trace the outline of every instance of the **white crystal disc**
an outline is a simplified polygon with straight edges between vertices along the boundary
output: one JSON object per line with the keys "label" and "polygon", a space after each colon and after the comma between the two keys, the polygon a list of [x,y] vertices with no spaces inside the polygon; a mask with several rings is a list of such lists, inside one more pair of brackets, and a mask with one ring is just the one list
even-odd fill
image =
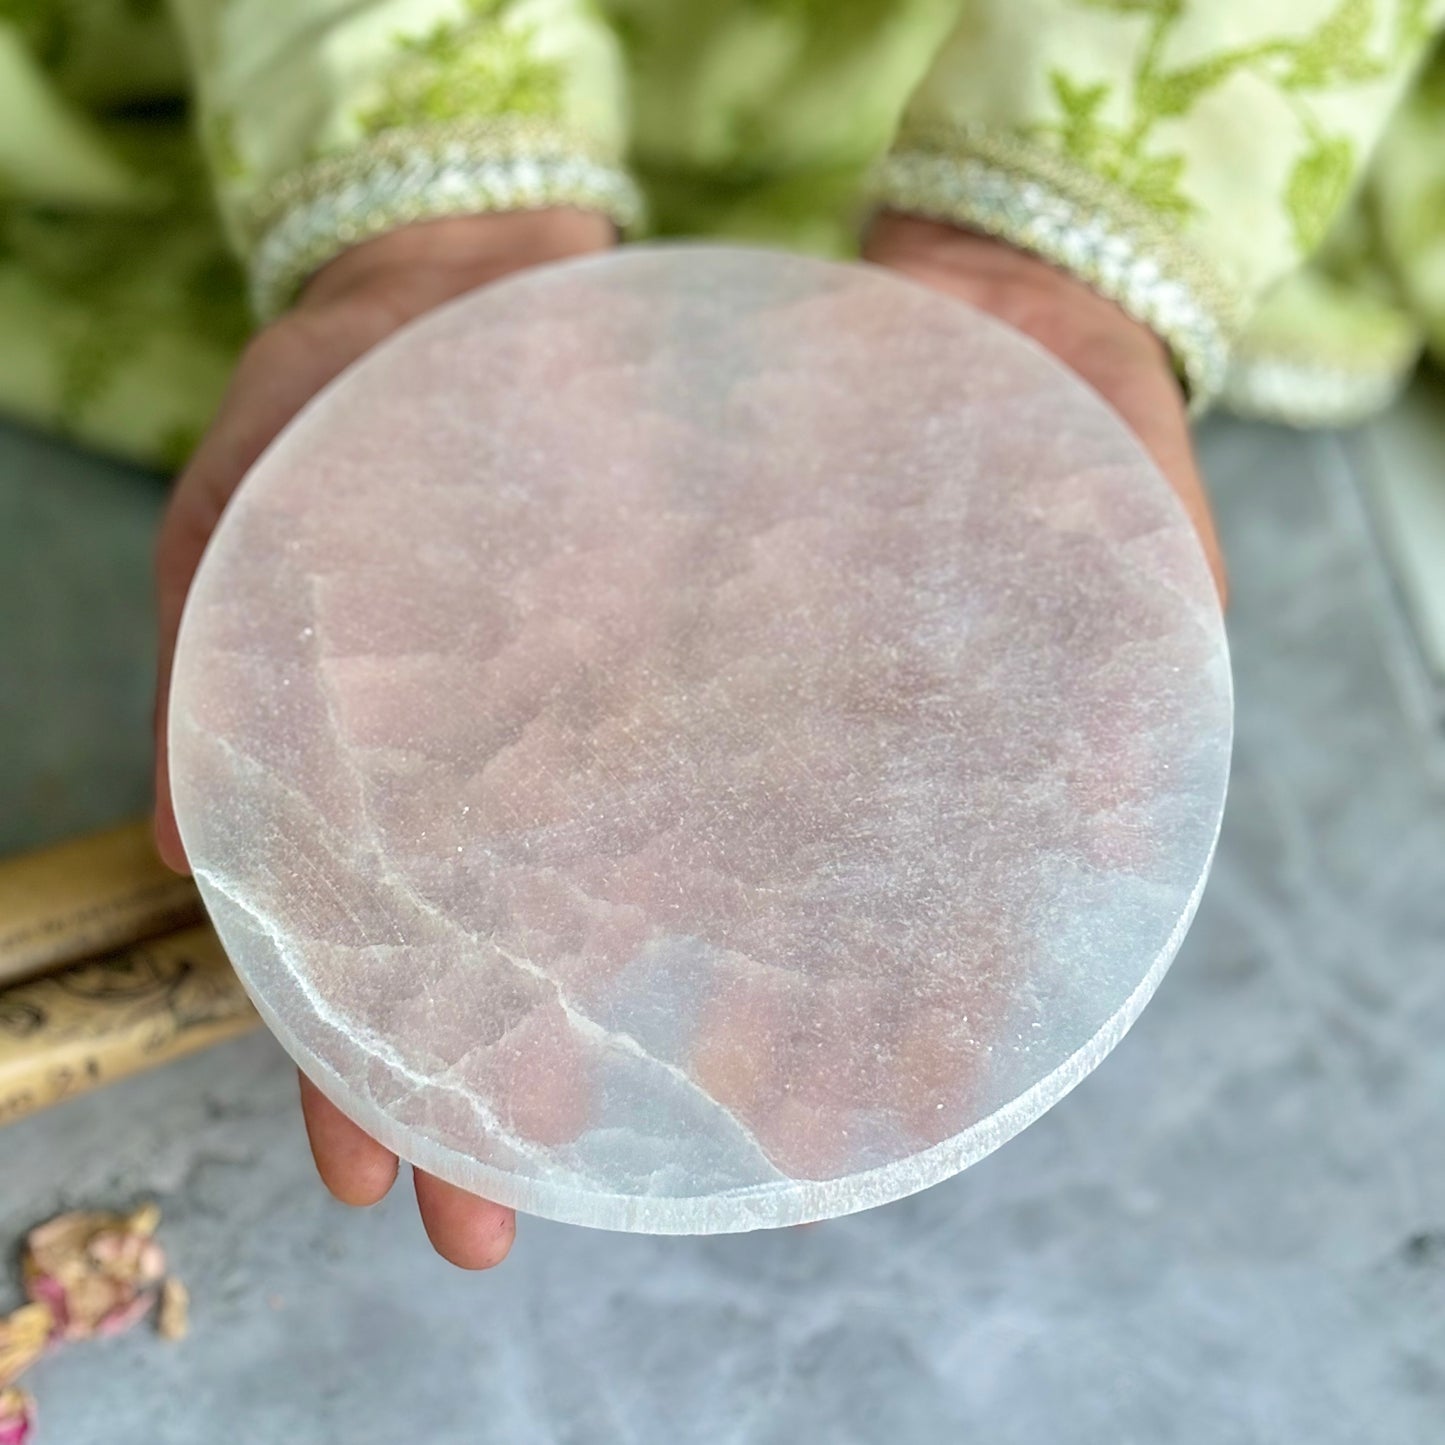
{"label": "white crystal disc", "polygon": [[1117,418],[1064,369],[1005,327],[886,272],[742,249],[640,248],[530,273],[471,295],[399,333],[320,395],[255,466],[226,513],[195,580],[179,642],[170,717],[172,783],[183,839],[213,918],[244,982],[284,1046],[342,1109],[402,1156],[458,1185],[527,1211],[583,1225],[658,1232],[726,1232],[834,1216],[909,1194],[968,1166],[1040,1115],[1100,1061],[1139,1013],[1181,941],[1210,863],[1226,788],[1232,709],[1225,633],[1201,549],[1174,495]]}

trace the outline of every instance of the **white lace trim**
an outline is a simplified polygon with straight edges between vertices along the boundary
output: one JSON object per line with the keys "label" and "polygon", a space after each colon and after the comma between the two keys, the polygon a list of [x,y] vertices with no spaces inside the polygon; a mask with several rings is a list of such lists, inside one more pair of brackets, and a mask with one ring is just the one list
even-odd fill
{"label": "white lace trim", "polygon": [[576,153],[487,154],[461,139],[398,151],[391,146],[363,152],[328,167],[325,182],[281,206],[260,232],[250,260],[252,304],[263,319],[283,310],[304,280],[340,250],[417,220],[565,205],[604,212],[622,227],[634,226],[642,212],[641,193],[622,170]]}
{"label": "white lace trim", "polygon": [[1153,330],[1170,346],[1190,391],[1192,409],[1201,411],[1225,386],[1230,350],[1230,326],[1208,296],[1209,287],[1195,282],[1182,267],[1170,266],[1173,241],[1148,233],[1154,229],[1119,221],[1107,206],[1073,198],[1058,187],[973,156],[904,149],[883,160],[872,191],[880,206],[961,224],[1018,245],[1079,277]]}

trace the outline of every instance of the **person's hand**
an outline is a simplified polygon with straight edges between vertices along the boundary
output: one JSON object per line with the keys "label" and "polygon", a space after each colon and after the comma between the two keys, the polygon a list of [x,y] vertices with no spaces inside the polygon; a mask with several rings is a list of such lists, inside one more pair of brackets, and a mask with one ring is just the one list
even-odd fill
{"label": "person's hand", "polygon": [[[310,281],[296,306],[253,338],[239,362],[217,416],[174,488],[157,541],[156,574],[159,621],[155,832],[161,855],[177,871],[188,871],[169,795],[165,725],[168,682],[183,603],[206,543],[243,475],[282,428],[322,387],[384,337],[418,315],[479,285],[532,265],[604,249],[615,239],[610,221],[595,213],[558,209],[424,222],[357,246],[332,261]],[[351,1205],[372,1205],[388,1191],[398,1172],[398,1159],[355,1125],[303,1075],[301,1093],[306,1126],[319,1174],[334,1196]],[[486,1268],[504,1259],[515,1232],[515,1213],[415,1170],[416,1196],[428,1235],[439,1254],[463,1268]]]}
{"label": "person's hand", "polygon": [[1114,408],[1143,444],[1179,497],[1196,528],[1223,601],[1226,587],[1224,566],[1206,494],[1194,458],[1183,395],[1163,345],[1151,331],[1083,283],[1008,244],[934,221],[888,213],[875,219],[864,242],[865,259],[889,267],[992,314],[1031,336],[1079,375]]}

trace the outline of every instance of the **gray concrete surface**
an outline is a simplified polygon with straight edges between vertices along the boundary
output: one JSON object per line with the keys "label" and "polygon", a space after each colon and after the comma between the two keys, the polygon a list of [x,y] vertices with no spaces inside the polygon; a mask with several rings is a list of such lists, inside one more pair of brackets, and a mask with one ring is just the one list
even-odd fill
{"label": "gray concrete surface", "polygon": [[[312,1178],[286,1059],[258,1035],[0,1131],[0,1242],[61,1207],[159,1199],[172,1258],[195,1292],[194,1335],[174,1348],[145,1333],[56,1355],[29,1376],[43,1409],[40,1445],[191,1445],[196,1442],[638,1445],[933,1445],[944,1443],[1427,1445],[1445,1438],[1445,745],[1343,443],[1221,423],[1205,432],[1204,451],[1232,561],[1239,728],[1235,782],[1215,875],[1193,932],[1153,1005],[1113,1058],[1044,1120],[964,1176],[903,1203],[812,1229],[702,1240],[631,1238],[524,1220],[514,1258],[493,1276],[465,1277],[431,1257],[404,1186],[379,1209],[354,1214],[330,1202]],[[30,438],[0,433],[0,841],[12,847],[102,822],[139,806],[147,786],[147,556],[158,485]]]}

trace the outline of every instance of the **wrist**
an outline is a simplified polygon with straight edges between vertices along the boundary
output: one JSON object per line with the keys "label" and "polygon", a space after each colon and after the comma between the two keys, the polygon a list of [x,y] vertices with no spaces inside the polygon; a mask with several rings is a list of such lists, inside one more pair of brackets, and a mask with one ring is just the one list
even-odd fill
{"label": "wrist", "polygon": [[1175,374],[1167,347],[1154,332],[1084,282],[1032,254],[1006,242],[940,222],[887,212],[874,219],[865,238],[864,256],[965,301],[1024,332],[1094,384],[1123,367],[1154,369],[1174,382]]}
{"label": "wrist", "polygon": [[308,280],[292,310],[304,314],[350,305],[390,315],[395,326],[443,302],[517,270],[604,250],[616,241],[615,227],[605,215],[568,208],[549,209],[442,218],[412,224],[360,243],[337,255]]}

